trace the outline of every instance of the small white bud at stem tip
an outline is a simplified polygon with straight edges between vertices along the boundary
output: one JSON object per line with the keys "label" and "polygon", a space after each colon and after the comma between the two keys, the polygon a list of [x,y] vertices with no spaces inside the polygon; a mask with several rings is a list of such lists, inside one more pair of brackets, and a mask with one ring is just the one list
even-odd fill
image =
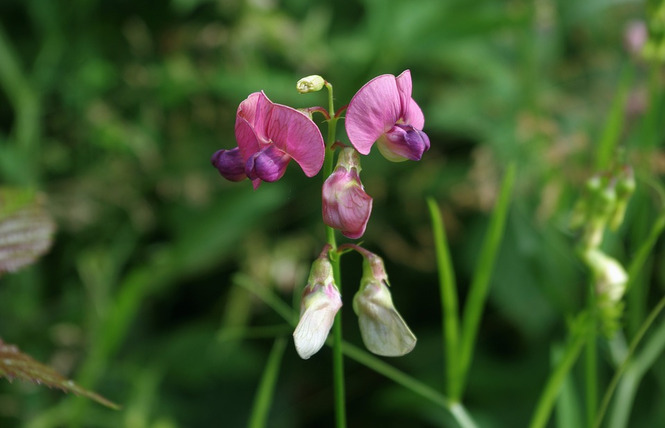
{"label": "small white bud at stem tip", "polygon": [[300,79],[297,83],[297,91],[300,93],[307,93],[320,91],[324,86],[326,82],[321,76],[317,75],[311,75]]}

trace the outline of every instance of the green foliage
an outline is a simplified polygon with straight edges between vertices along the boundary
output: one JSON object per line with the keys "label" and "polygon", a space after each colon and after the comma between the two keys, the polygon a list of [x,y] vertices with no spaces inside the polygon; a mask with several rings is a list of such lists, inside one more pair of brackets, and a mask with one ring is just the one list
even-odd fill
{"label": "green foliage", "polygon": [[[362,0],[345,2],[180,0],[171,2],[135,2],[11,0],[0,2],[0,181],[3,189],[33,189],[25,198],[43,194],[58,234],[48,233],[51,249],[33,265],[0,278],[0,336],[79,384],[94,389],[123,407],[116,412],[87,400],[19,382],[0,382],[0,427],[191,427],[263,425],[277,427],[331,426],[333,393],[330,351],[325,350],[303,363],[289,340],[308,266],[326,238],[320,226],[320,178],[309,180],[291,166],[282,181],[251,190],[249,183],[226,183],[208,162],[215,149],[234,147],[235,108],[249,93],[263,89],[272,101],[297,107],[327,104],[324,94],[299,95],[294,84],[305,75],[319,74],[334,84],[339,107],[370,77],[412,69],[414,97],[423,109],[432,146],[421,162],[386,163],[375,152],[363,160],[363,182],[375,206],[363,240],[386,261],[393,298],[419,341],[411,355],[386,361],[364,353],[351,305],[342,307],[348,426],[453,426],[469,417],[480,427],[525,426],[531,419],[564,426],[565,403],[577,403],[578,419],[587,420],[585,365],[589,331],[575,323],[588,307],[589,272],[574,252],[579,239],[569,226],[571,213],[587,178],[610,165],[620,150],[638,182],[620,228],[604,232],[603,250],[627,267],[629,277],[618,336],[598,341],[595,384],[600,399],[617,372],[615,392],[602,421],[610,426],[652,427],[663,421],[663,321],[657,305],[665,291],[661,262],[663,225],[662,152],[665,100],[662,66],[623,49],[623,30],[630,20],[643,19],[650,28],[659,22],[660,2],[563,2],[428,0]],[[509,164],[517,165],[511,201],[484,296],[461,405],[448,403],[442,371],[446,366],[434,241],[426,197],[438,203],[457,286],[458,314],[469,303],[493,209]],[[344,259],[343,297],[354,296],[361,266],[351,256]],[[661,45],[662,34],[653,33],[651,45]],[[347,142],[340,123],[338,139]]]}

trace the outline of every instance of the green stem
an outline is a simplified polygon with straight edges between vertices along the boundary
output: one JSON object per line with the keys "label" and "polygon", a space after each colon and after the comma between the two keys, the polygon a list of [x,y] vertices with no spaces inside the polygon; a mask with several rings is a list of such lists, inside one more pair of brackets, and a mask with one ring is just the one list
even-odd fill
{"label": "green stem", "polygon": [[[344,371],[344,365],[342,347],[342,326],[341,311],[338,311],[334,322],[332,331],[333,335],[333,372],[335,404],[336,428],[346,428],[345,396]],[[327,81],[325,85],[328,90],[329,106],[329,110],[328,131],[323,169],[323,180],[325,181],[331,174],[333,169],[334,155],[334,151],[333,146],[336,140],[336,126],[338,118],[335,117],[333,91],[333,87]],[[336,285],[341,290],[341,278],[340,257],[337,251],[337,243],[334,229],[325,225],[327,242],[330,246],[330,260],[333,267],[333,273]]]}
{"label": "green stem", "polygon": [[587,427],[592,427],[595,419],[598,400],[597,386],[598,382],[597,357],[597,320],[595,315],[596,311],[596,297],[593,285],[589,288],[588,308],[590,316],[589,320],[588,339],[586,343],[585,356],[585,374],[586,396],[586,413]]}
{"label": "green stem", "polygon": [[[555,402],[559,394],[560,390],[567,375],[577,360],[580,353],[589,335],[587,330],[588,326],[581,328],[579,319],[577,326],[579,330],[575,331],[572,340],[568,343],[563,356],[550,376],[536,407],[530,424],[530,428],[542,428],[546,426],[549,419]],[[582,323],[588,323],[588,320],[581,319]]]}
{"label": "green stem", "polygon": [[486,234],[470,288],[469,295],[463,312],[459,366],[461,382],[459,397],[463,394],[464,385],[473,356],[476,338],[489,288],[490,280],[497,254],[499,245],[503,236],[516,170],[515,165],[511,164],[507,170],[502,183],[499,196]]}
{"label": "green stem", "polygon": [[447,390],[451,401],[459,401],[461,389],[461,379],[458,364],[459,329],[458,302],[455,279],[443,222],[439,208],[433,198],[427,198],[432,224],[436,253],[442,313],[442,326],[444,333],[444,350],[446,357],[446,374],[448,385]]}
{"label": "green stem", "polygon": [[[665,307],[665,298],[662,298],[656,307],[652,311],[642,325],[629,346],[629,350],[624,360],[615,373],[605,393],[599,409],[596,416],[594,427],[599,428],[604,416],[608,409],[611,398],[616,388],[621,377],[627,370],[637,347],[640,342],[657,317]],[[623,399],[617,406],[625,407]]]}
{"label": "green stem", "polygon": [[275,342],[269,356],[257,393],[254,403],[249,424],[249,428],[261,428],[267,425],[269,411],[271,406],[279,371],[280,364],[286,347],[287,341],[284,337],[278,337]]}

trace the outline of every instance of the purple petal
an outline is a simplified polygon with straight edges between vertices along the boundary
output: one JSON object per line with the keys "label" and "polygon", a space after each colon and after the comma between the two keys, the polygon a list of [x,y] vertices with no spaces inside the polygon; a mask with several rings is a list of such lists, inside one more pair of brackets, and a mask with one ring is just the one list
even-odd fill
{"label": "purple petal", "polygon": [[241,181],[247,178],[245,171],[245,165],[238,147],[230,150],[219,150],[213,154],[211,161],[212,163],[218,170],[221,175],[228,180],[236,182]]}
{"label": "purple petal", "polygon": [[376,77],[364,85],[352,98],[346,113],[345,126],[349,139],[358,152],[365,155],[369,153],[371,147],[381,135],[390,129],[400,118],[402,108],[396,78],[392,75],[387,74]]}
{"label": "purple petal", "polygon": [[[245,165],[245,170],[248,177],[253,180],[258,179],[268,182],[273,182],[279,180],[284,174],[291,157],[273,144],[271,144],[253,155],[249,158]],[[259,186],[255,185],[255,188]]]}
{"label": "purple petal", "polygon": [[316,124],[306,115],[290,107],[278,104],[273,104],[272,112],[266,124],[266,134],[274,144],[298,163],[308,177],[316,175],[322,167],[325,154],[325,145],[320,131]]}
{"label": "purple petal", "polygon": [[428,137],[424,132],[417,129],[410,125],[397,125],[379,139],[378,144],[379,149],[386,159],[396,162],[407,160],[420,160],[424,152],[430,148],[430,142]]}

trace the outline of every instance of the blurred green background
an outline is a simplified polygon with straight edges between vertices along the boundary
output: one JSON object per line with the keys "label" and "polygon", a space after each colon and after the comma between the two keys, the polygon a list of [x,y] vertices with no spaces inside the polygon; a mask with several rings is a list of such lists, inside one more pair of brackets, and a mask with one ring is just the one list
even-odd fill
{"label": "blurred green background", "polygon": [[[526,425],[549,371],[551,351],[565,338],[567,320],[585,304],[587,272],[574,255],[575,236],[566,223],[582,182],[595,171],[597,145],[604,137],[618,140],[638,175],[638,192],[630,206],[626,226],[610,237],[609,251],[622,260],[645,235],[659,202],[647,184],[664,172],[662,113],[649,108],[649,100],[662,100],[662,69],[651,68],[625,49],[624,34],[629,22],[646,18],[643,1],[368,0],[337,2],[297,0],[174,0],[170,1],[4,0],[0,3],[0,179],[3,185],[34,187],[46,195],[59,228],[51,251],[34,266],[0,279],[0,337],[124,407],[119,411],[31,384],[0,382],[0,427],[241,427],[247,424],[257,386],[275,336],[290,337],[291,329],[275,312],[237,283],[238,273],[261,287],[272,288],[295,308],[311,262],[326,241],[320,215],[320,177],[309,179],[292,165],[283,180],[252,190],[249,182],[227,183],[209,163],[214,150],[236,146],[233,129],[237,105],[251,92],[262,90],[275,102],[300,107],[327,104],[325,93],[301,95],[294,90],[297,79],[317,72],[333,84],[338,107],[347,103],[358,88],[375,75],[412,70],[414,98],[423,109],[432,146],[421,162],[387,163],[375,150],[363,160],[363,184],[374,200],[374,211],[362,242],[385,259],[395,303],[420,341],[412,353],[389,363],[442,390],[441,320],[433,244],[425,196],[435,196],[442,208],[463,300],[505,165],[517,163],[517,185],[481,331],[465,404],[482,427],[516,427]],[[449,426],[446,412],[357,363],[346,362],[349,427]],[[328,427],[334,425],[330,350],[302,362],[290,341],[282,362],[269,427]],[[664,420],[665,363],[660,361],[640,390],[631,426],[651,427]],[[359,280],[360,257],[343,259],[344,335],[353,344],[362,344],[350,302]],[[655,296],[663,294],[662,244],[641,281],[652,285],[627,321],[633,332]],[[617,131],[607,125],[618,93],[620,99]],[[347,142],[341,125],[337,134]]]}

